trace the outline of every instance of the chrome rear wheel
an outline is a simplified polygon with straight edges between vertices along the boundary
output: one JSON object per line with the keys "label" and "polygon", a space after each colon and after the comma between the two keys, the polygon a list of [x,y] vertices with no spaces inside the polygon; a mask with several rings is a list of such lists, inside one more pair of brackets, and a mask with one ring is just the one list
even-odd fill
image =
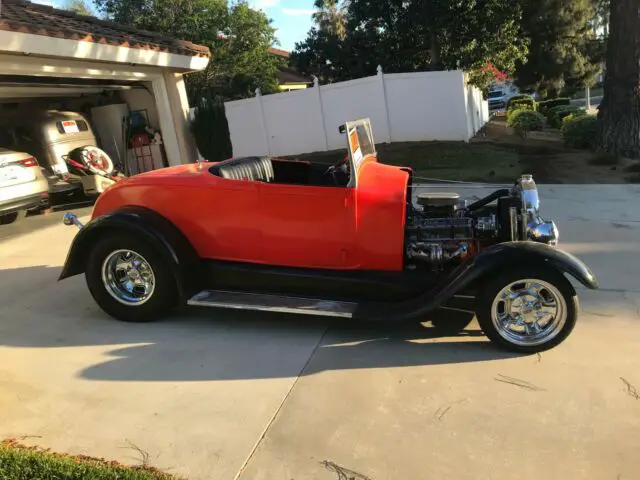
{"label": "chrome rear wheel", "polygon": [[86,263],[85,276],[91,294],[103,311],[117,319],[129,322],[148,322],[156,320],[170,313],[180,303],[178,280],[171,267],[166,255],[160,250],[162,247],[153,243],[147,238],[137,236],[135,232],[129,231],[108,233],[93,245]]}

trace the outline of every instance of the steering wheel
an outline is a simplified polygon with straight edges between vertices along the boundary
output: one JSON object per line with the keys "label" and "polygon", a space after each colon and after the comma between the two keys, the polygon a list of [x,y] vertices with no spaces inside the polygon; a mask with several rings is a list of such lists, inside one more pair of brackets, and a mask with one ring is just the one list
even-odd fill
{"label": "steering wheel", "polygon": [[324,174],[325,176],[331,174],[336,185],[348,184],[349,174],[349,157],[347,153],[342,159],[337,161],[326,170]]}

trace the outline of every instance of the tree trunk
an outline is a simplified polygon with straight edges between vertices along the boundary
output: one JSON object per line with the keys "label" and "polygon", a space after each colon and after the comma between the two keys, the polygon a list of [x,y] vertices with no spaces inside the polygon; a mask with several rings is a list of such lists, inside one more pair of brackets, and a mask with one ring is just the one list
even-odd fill
{"label": "tree trunk", "polygon": [[599,150],[631,158],[640,158],[640,0],[612,0],[610,10],[610,32],[607,49],[606,70],[603,99],[599,108],[597,148]]}

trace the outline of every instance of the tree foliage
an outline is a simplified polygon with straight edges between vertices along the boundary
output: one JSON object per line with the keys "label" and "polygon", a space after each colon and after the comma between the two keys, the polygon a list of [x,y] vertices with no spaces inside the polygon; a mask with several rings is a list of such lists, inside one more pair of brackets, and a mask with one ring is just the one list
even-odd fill
{"label": "tree foliage", "polygon": [[88,16],[92,16],[95,14],[85,0],[68,0],[63,4],[62,8],[66,10],[71,11],[77,14]]}
{"label": "tree foliage", "polygon": [[517,85],[526,90],[536,90],[553,98],[564,88],[571,90],[582,88],[586,85],[592,85],[604,59],[604,43],[598,39],[594,30],[594,24],[598,17],[596,9],[601,0],[519,0],[523,12],[522,29],[523,33],[530,43],[529,52],[525,60],[518,63],[515,74]]}
{"label": "tree foliage", "polygon": [[[490,72],[483,68],[490,62],[503,72],[514,71],[516,61],[524,59],[527,49],[527,41],[520,33],[521,13],[520,5],[498,0],[473,0],[452,2],[448,0],[390,0],[383,2],[371,0],[351,0],[342,5],[339,15],[335,12],[336,1],[317,2],[323,7],[315,17],[316,23],[304,41],[297,44],[291,60],[301,73],[317,75],[324,82],[340,81],[374,74],[378,65],[382,65],[385,72],[391,73],[424,70],[462,69],[470,73],[474,83],[485,86],[491,77]],[[342,40],[336,31],[335,21],[338,17],[346,29]]]}
{"label": "tree foliage", "polygon": [[277,75],[281,60],[267,51],[277,42],[271,22],[263,12],[251,8],[245,0],[229,4],[227,0],[95,0],[97,8],[109,18],[118,23],[164,34],[170,37],[209,46],[212,59],[205,71],[187,75],[186,80],[191,104],[204,92],[210,90],[226,100],[244,98],[253,95],[256,88],[260,88],[263,93],[272,93],[278,90]]}
{"label": "tree foliage", "polygon": [[194,113],[194,119],[191,125],[192,131],[199,151],[206,161],[221,161],[232,157],[232,144],[230,138],[230,133],[225,111],[225,105],[221,98],[213,95],[209,91],[198,99]]}

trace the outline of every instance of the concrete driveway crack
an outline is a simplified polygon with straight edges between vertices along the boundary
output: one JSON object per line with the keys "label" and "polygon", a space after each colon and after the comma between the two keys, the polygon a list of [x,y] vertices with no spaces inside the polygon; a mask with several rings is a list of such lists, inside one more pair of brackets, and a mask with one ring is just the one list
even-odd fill
{"label": "concrete driveway crack", "polygon": [[622,291],[621,294],[622,298],[627,302],[634,306],[636,315],[640,318],[640,304],[634,299],[627,296],[628,291]]}
{"label": "concrete driveway crack", "polygon": [[259,446],[262,442],[271,426],[296,386],[301,376],[306,369],[313,358],[317,350],[322,343],[329,329],[329,326],[327,326],[318,341],[316,345],[298,374],[295,380],[277,408],[261,434],[234,478],[234,480],[238,480],[244,472]]}

